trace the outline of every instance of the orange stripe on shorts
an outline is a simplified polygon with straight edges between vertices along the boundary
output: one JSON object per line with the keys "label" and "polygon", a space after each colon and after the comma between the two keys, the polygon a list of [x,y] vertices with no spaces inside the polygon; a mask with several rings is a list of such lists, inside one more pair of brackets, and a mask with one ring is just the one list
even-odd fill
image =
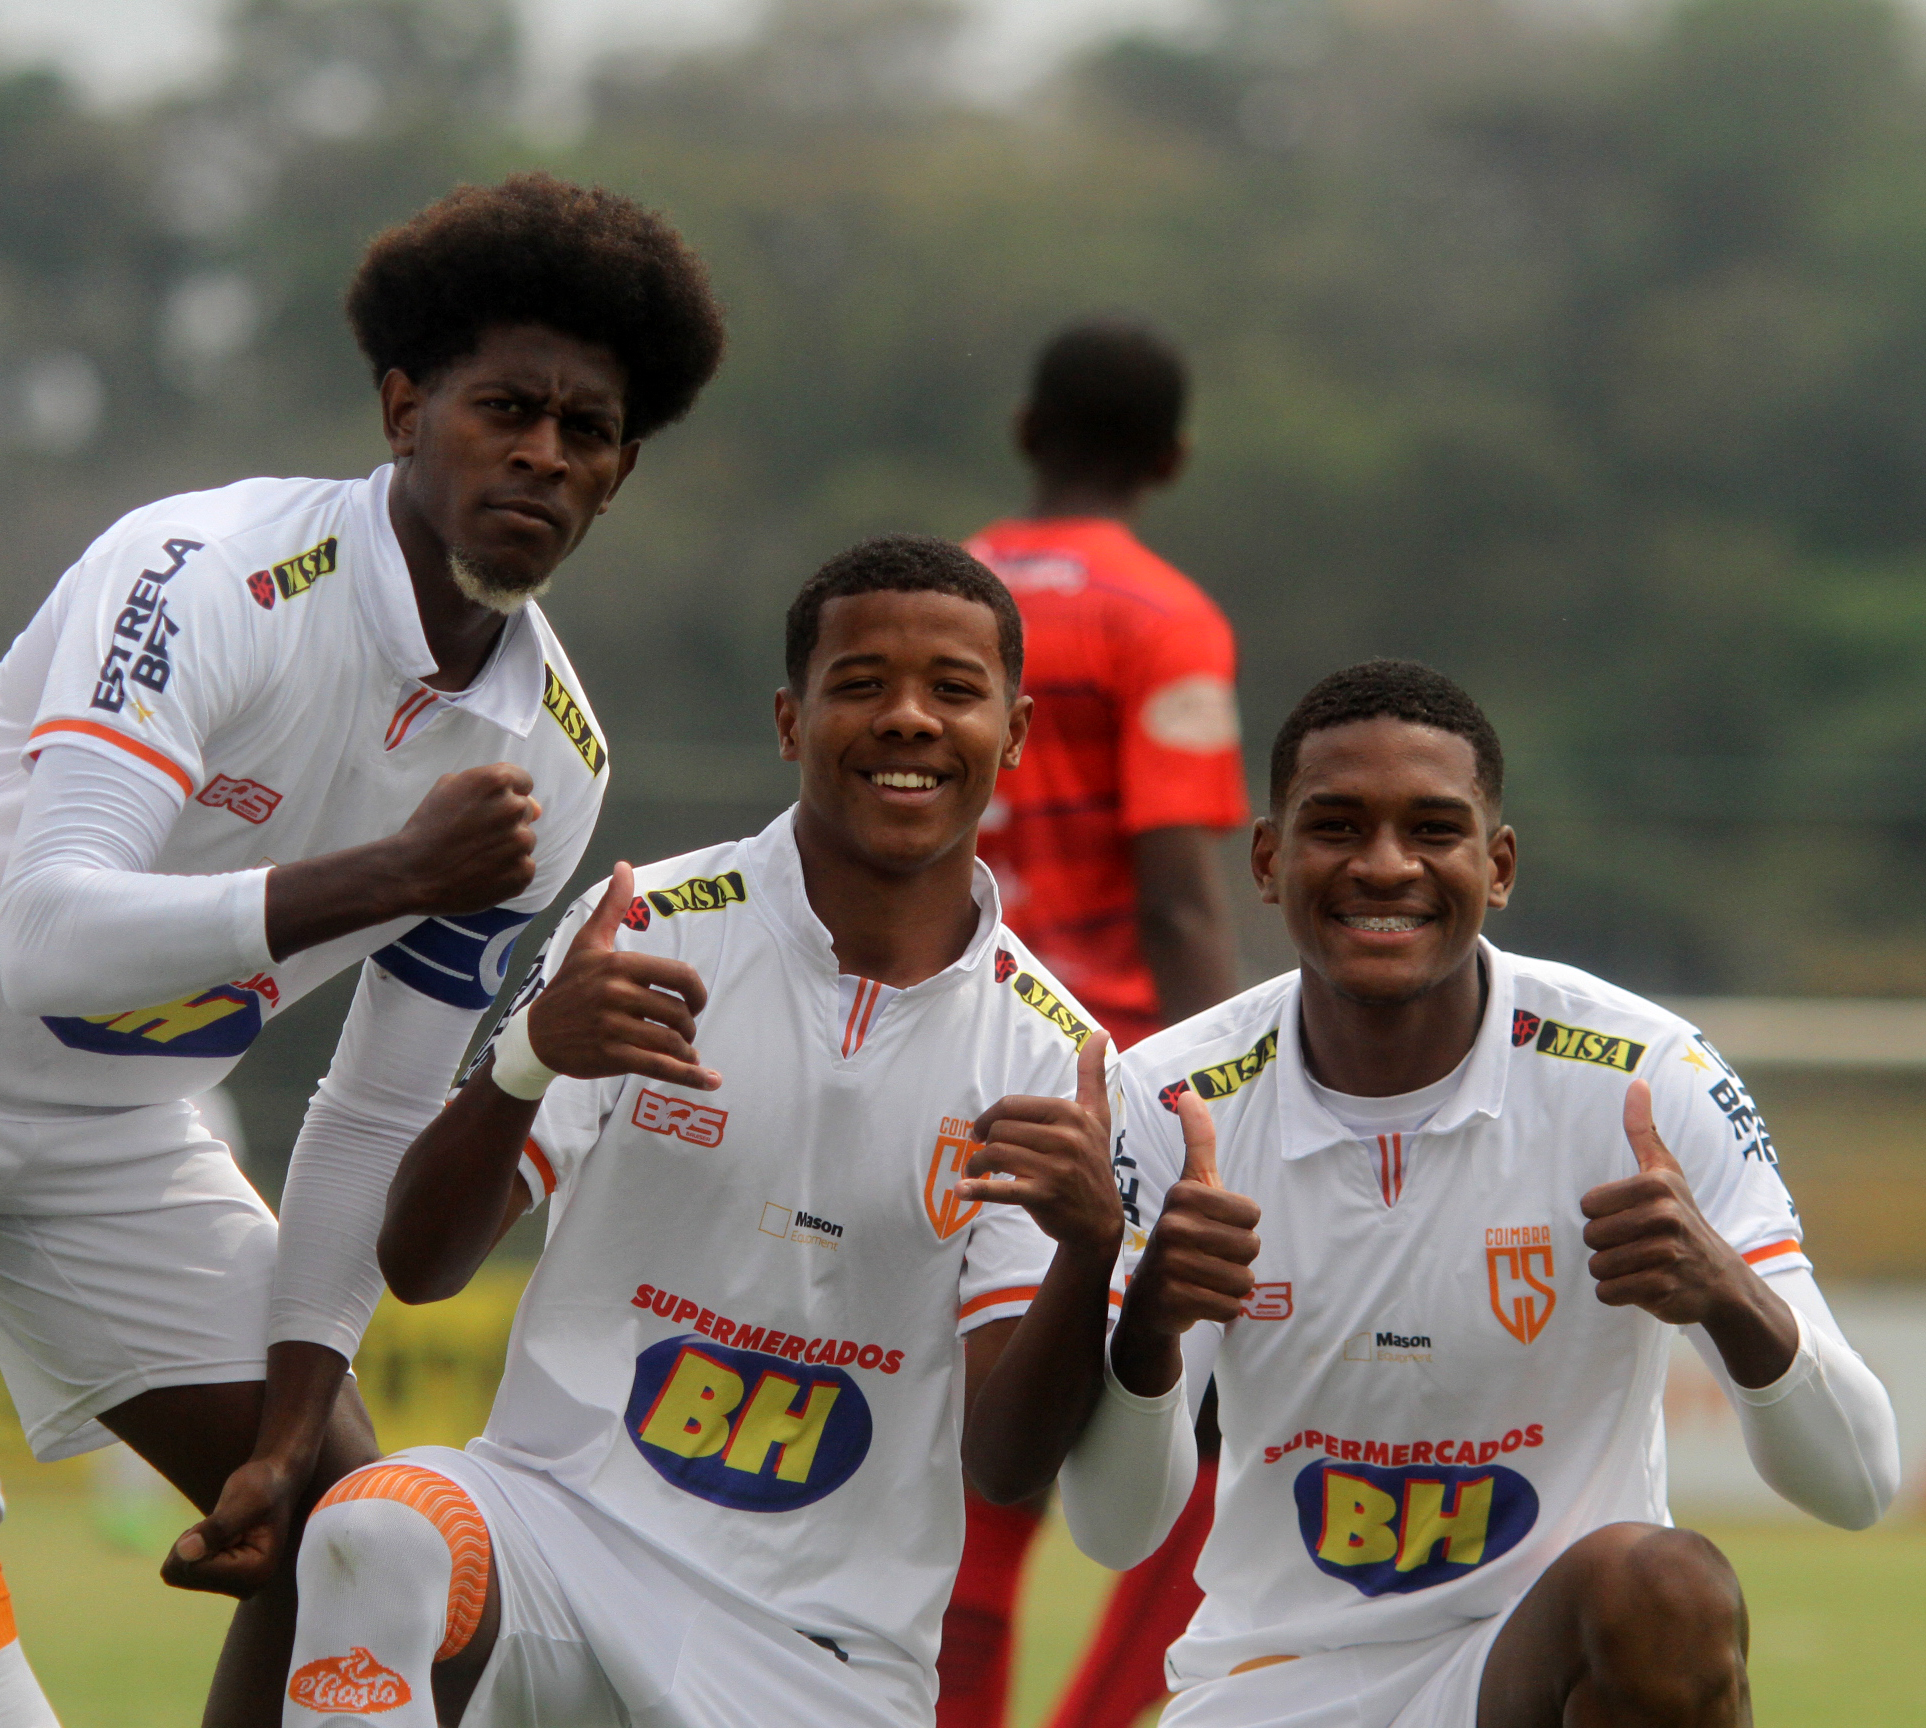
{"label": "orange stripe on shorts", "polygon": [[4,1575],[0,1573],[0,1649],[17,1641],[18,1632],[10,1592],[5,1582]]}
{"label": "orange stripe on shorts", "polygon": [[443,1640],[434,1659],[444,1661],[465,1648],[479,1624],[486,1602],[491,1550],[486,1522],[470,1497],[452,1479],[410,1463],[391,1461],[364,1467],[341,1480],[317,1503],[316,1512],[330,1505],[363,1499],[387,1499],[407,1506],[423,1514],[445,1538],[453,1561]]}

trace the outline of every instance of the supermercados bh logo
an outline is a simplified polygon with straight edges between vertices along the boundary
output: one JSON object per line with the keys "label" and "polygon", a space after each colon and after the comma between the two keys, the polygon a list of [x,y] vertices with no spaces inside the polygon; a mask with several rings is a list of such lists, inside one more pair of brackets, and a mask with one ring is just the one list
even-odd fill
{"label": "supermercados bh logo", "polygon": [[1521,1010],[1515,1010],[1512,1033],[1513,1047],[1531,1046],[1540,1054],[1611,1068],[1628,1074],[1635,1073],[1648,1045],[1624,1037],[1561,1023]]}
{"label": "supermercados bh logo", "polygon": [[[734,904],[746,903],[747,896],[742,872],[731,871],[714,878],[694,878],[674,887],[647,891],[644,897],[656,914],[666,918],[686,913],[719,910]],[[629,927],[647,928],[646,915],[641,924]]]}
{"label": "supermercados bh logo", "polygon": [[43,1017],[43,1024],[67,1047],[98,1054],[218,1058],[242,1055],[259,1034],[263,1023],[262,1000],[278,1005],[278,988],[270,975],[258,974],[243,982],[223,985],[171,1003],[109,1014],[75,1017]]}
{"label": "supermercados bh logo", "polygon": [[1199,1070],[1162,1088],[1159,1093],[1159,1101],[1166,1110],[1175,1113],[1179,1096],[1187,1089],[1194,1089],[1200,1098],[1208,1102],[1230,1095],[1261,1073],[1277,1055],[1278,1031],[1274,1028],[1244,1054],[1234,1059]]}
{"label": "supermercados bh logo", "polygon": [[1540,1508],[1536,1492],[1525,1476],[1503,1465],[1385,1465],[1334,1462],[1327,1457],[1308,1464],[1294,1480],[1301,1536],[1315,1566],[1370,1596],[1418,1591],[1457,1579],[1511,1550],[1534,1526]]}
{"label": "supermercados bh logo", "polygon": [[865,1459],[874,1431],[868,1403],[854,1379],[840,1368],[826,1364],[807,1365],[764,1352],[726,1347],[691,1333],[659,1342],[639,1355],[624,1426],[643,1457],[667,1482],[714,1504],[745,1511],[782,1512],[813,1504],[846,1483]]}
{"label": "supermercados bh logo", "polygon": [[561,727],[571,743],[581,756],[592,775],[599,774],[606,760],[606,750],[590,725],[584,712],[552,668],[545,664],[545,684],[543,704]]}

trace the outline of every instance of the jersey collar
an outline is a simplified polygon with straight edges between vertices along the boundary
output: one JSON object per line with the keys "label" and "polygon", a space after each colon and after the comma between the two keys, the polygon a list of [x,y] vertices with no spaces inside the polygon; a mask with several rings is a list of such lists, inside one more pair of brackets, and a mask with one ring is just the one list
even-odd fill
{"label": "jersey collar", "polygon": [[[752,904],[759,904],[764,918],[791,945],[832,976],[840,973],[830,934],[808,902],[794,832],[797,807],[793,805],[745,844],[744,856],[752,877]],[[973,867],[972,896],[979,910],[977,929],[964,953],[945,970],[901,992],[912,997],[951,987],[981,967],[994,950],[1001,921],[1000,900],[994,879],[986,865],[978,858]]]}
{"label": "jersey collar", "polygon": [[[436,661],[425,640],[411,579],[387,508],[394,469],[386,463],[356,487],[351,528],[360,555],[350,566],[363,619],[387,660],[401,676],[422,681],[436,670]],[[463,691],[441,693],[443,699],[520,737],[527,737],[540,710],[544,691],[544,659],[537,609],[532,601],[511,618],[479,676]]]}
{"label": "jersey collar", "polygon": [[[1483,1019],[1457,1091],[1422,1130],[1428,1138],[1451,1133],[1480,1116],[1495,1119],[1502,1113],[1511,1065],[1511,1033],[1515,996],[1515,969],[1509,957],[1481,936],[1478,949],[1486,968],[1489,992]],[[1299,1029],[1301,973],[1293,976],[1281,1007],[1277,1057],[1281,1156],[1294,1160],[1357,1139],[1315,1097],[1305,1071]]]}

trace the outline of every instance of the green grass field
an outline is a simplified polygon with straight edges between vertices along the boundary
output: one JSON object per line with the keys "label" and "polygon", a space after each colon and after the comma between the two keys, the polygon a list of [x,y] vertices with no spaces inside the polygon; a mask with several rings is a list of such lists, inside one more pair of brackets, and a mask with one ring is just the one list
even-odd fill
{"label": "green grass field", "polygon": [[[67,1728],[191,1728],[228,1613],[224,1602],[167,1591],[155,1574],[173,1512],[153,1507],[143,1534],[108,1535],[90,1489],[92,1475],[85,1461],[49,1468],[17,1464],[7,1479],[9,1514],[0,1531],[0,1559],[12,1588],[25,1646]],[[1926,1599],[1926,1525],[1915,1519],[1854,1537],[1811,1525],[1713,1529],[1743,1578],[1752,1606],[1756,1716],[1764,1728],[1900,1728],[1920,1721],[1917,1684],[1910,1658]],[[1038,1551],[1026,1593],[1023,1642],[1018,1666],[1014,1728],[1031,1728],[1042,1721],[1098,1608],[1108,1576],[1077,1555],[1055,1524]]]}

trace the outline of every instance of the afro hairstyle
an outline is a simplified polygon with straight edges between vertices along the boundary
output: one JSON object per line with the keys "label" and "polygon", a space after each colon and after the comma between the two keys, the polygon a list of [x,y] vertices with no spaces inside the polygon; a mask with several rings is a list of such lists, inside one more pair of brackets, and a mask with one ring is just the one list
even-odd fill
{"label": "afro hairstyle", "polygon": [[346,293],[346,316],[378,383],[393,368],[421,385],[476,351],[489,328],[534,323],[612,350],[625,368],[624,437],[643,438],[683,416],[719,364],[724,344],[723,318],[701,260],[662,216],[615,192],[575,185],[545,173],[523,173],[492,186],[462,185],[372,241]]}
{"label": "afro hairstyle", "polygon": [[1300,745],[1308,734],[1348,723],[1388,717],[1442,730],[1465,739],[1474,752],[1476,781],[1495,817],[1503,801],[1504,759],[1497,733],[1476,701],[1454,680],[1418,662],[1374,658],[1333,673],[1318,682],[1299,701],[1277,734],[1270,761],[1270,795],[1273,809],[1281,808],[1297,767]]}
{"label": "afro hairstyle", "polygon": [[926,536],[899,534],[866,539],[832,558],[806,581],[786,612],[785,665],[790,691],[800,694],[806,686],[810,659],[819,641],[822,609],[830,600],[874,592],[928,592],[954,596],[987,607],[996,619],[1000,654],[1011,699],[1019,692],[1023,667],[1023,628],[1021,616],[1005,584],[989,569],[954,542]]}
{"label": "afro hairstyle", "polygon": [[1062,330],[1045,345],[1035,363],[1028,402],[1027,454],[1040,469],[1056,478],[1130,488],[1150,479],[1178,442],[1188,397],[1188,373],[1183,357],[1173,343],[1150,326],[1118,317],[1085,321]]}

